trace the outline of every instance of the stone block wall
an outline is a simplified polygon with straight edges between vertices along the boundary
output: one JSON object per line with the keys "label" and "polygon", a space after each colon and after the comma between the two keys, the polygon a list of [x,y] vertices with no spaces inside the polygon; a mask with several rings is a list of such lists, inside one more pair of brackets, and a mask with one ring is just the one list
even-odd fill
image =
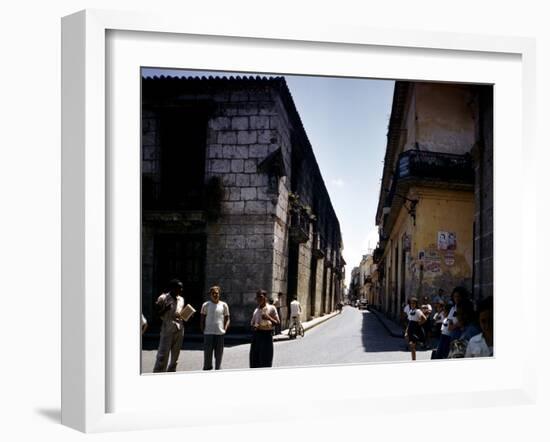
{"label": "stone block wall", "polygon": [[[338,222],[322,179],[315,157],[289,93],[283,80],[247,79],[195,79],[159,78],[146,81],[143,112],[142,176],[153,193],[161,181],[159,117],[165,107],[181,107],[187,111],[201,108],[201,115],[207,115],[205,157],[205,185],[217,176],[223,187],[219,214],[205,217],[201,223],[194,223],[192,231],[199,231],[206,236],[203,301],[207,299],[208,288],[213,285],[221,285],[223,299],[229,303],[233,327],[247,327],[255,304],[255,292],[262,287],[276,300],[278,293],[288,294],[289,196],[291,191],[301,193],[305,202],[313,208],[314,198],[318,200],[315,209],[318,213],[323,235],[328,242],[341,241]],[[316,275],[311,275],[313,229],[310,225],[310,240],[300,246],[298,268],[298,290],[301,304],[306,311],[304,318],[328,311],[332,308],[328,300],[332,279],[323,282],[325,259],[318,260]],[[143,267],[145,282],[150,285],[154,270],[154,235],[168,230],[166,226],[157,223],[144,229]],[[274,178],[258,167],[267,157],[280,148],[285,171],[284,176]],[[306,160],[300,166],[296,189],[292,188],[293,159],[297,157],[294,149],[300,149],[299,157]],[[311,312],[310,290],[311,278],[316,281],[315,307]],[[185,232],[183,224],[174,231]],[[328,294],[323,297],[323,287]]]}
{"label": "stone block wall", "polygon": [[309,319],[312,315],[310,304],[310,290],[312,243],[312,229],[310,225],[310,239],[305,243],[300,244],[298,258],[298,275],[297,292],[298,300],[302,307],[302,319]]}
{"label": "stone block wall", "polygon": [[478,300],[493,295],[493,169],[493,94],[492,85],[479,88],[479,115],[478,128],[479,140],[473,150],[475,169],[475,220],[474,243],[474,280],[473,289],[474,299]]}
{"label": "stone block wall", "polygon": [[152,199],[158,196],[158,187],[160,183],[160,156],[159,141],[158,120],[156,115],[151,109],[142,109],[142,160],[141,164],[142,170],[143,192],[144,198]]}
{"label": "stone block wall", "polygon": [[314,312],[312,312],[312,316],[320,316],[323,312],[322,300],[323,294],[323,285],[324,263],[326,261],[322,258],[317,260],[317,265],[315,279],[316,279],[315,290],[315,301]]}
{"label": "stone block wall", "polygon": [[[224,192],[220,219],[208,222],[207,233],[206,269],[206,287],[216,284],[221,285],[223,296],[231,307],[232,324],[246,328],[255,305],[255,291],[263,288],[272,296],[281,290],[285,277],[284,273],[286,252],[285,248],[287,197],[281,184],[276,188],[270,187],[269,176],[258,169],[258,165],[271,153],[280,147],[277,111],[269,88],[256,88],[246,87],[230,89],[223,97],[218,98],[216,109],[208,124],[206,174],[207,180],[218,175],[222,180]],[[277,214],[282,221],[282,225],[275,223]]]}

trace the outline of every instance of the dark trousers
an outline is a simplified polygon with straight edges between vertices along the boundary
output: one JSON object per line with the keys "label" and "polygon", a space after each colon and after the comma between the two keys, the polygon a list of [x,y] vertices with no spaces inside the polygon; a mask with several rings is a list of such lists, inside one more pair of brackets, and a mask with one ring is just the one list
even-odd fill
{"label": "dark trousers", "polygon": [[438,346],[434,359],[446,359],[448,356],[450,348],[451,336],[446,335],[441,333]]}
{"label": "dark trousers", "polygon": [[273,342],[272,331],[256,330],[253,333],[250,351],[250,368],[272,367],[273,355]]}
{"label": "dark trousers", "polygon": [[224,335],[220,335],[204,334],[204,361],[203,370],[212,370],[212,360],[213,354],[215,359],[215,369],[218,370],[221,368],[221,364],[223,355],[224,345]]}

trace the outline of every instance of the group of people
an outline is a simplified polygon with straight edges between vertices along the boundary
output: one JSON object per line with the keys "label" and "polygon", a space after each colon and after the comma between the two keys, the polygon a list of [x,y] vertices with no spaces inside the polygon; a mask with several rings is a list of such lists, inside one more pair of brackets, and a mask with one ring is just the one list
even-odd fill
{"label": "group of people", "polygon": [[[165,293],[161,294],[156,301],[157,310],[162,322],[158,350],[153,372],[175,372],[183,340],[185,319],[184,314],[185,303],[183,296],[183,283],[178,280],[171,280]],[[230,325],[230,316],[228,304],[220,299],[221,291],[220,286],[212,286],[209,291],[210,300],[203,303],[200,312],[200,328],[203,334],[204,370],[221,369],[224,347],[224,337]],[[273,362],[273,335],[280,331],[280,317],[278,309],[265,290],[259,289],[256,294],[256,300],[257,306],[254,311],[250,323],[253,332],[250,350],[250,368],[271,367]],[[301,307],[295,296],[290,305],[290,323],[300,325]],[[142,335],[147,327],[145,319],[142,314]]]}
{"label": "group of people", "polygon": [[459,286],[452,291],[450,303],[445,302],[441,289],[435,303],[436,308],[434,312],[428,297],[424,296],[420,304],[416,297],[411,297],[403,310],[403,315],[406,319],[405,338],[407,345],[411,352],[411,360],[416,360],[417,344],[426,349],[431,347],[432,338],[438,338],[437,348],[432,352],[432,359],[493,356],[493,297],[488,297],[479,302],[476,309],[470,298],[469,292],[463,287]]}

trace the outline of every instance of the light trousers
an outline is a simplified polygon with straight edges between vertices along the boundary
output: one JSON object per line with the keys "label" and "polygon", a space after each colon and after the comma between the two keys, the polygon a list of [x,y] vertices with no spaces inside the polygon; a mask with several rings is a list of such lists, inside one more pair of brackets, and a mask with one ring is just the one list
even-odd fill
{"label": "light trousers", "polygon": [[[161,332],[160,340],[157,355],[156,361],[153,372],[175,372],[177,365],[179,356],[183,341],[184,330],[183,329],[172,332]],[[170,358],[170,364],[167,363]]]}

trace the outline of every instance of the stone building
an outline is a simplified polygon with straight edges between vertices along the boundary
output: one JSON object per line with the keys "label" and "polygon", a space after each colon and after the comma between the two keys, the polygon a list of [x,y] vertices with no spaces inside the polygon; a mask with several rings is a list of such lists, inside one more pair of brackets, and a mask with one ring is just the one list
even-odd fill
{"label": "stone building", "polygon": [[199,78],[152,77],[142,79],[142,304],[145,315],[154,318],[153,303],[169,279],[177,277],[183,281],[186,301],[198,308],[207,297],[207,288],[219,284],[231,310],[233,329],[247,327],[254,307],[256,289],[263,288],[280,303],[283,319],[292,294],[297,294],[307,319],[330,312],[342,295],[344,273],[343,246],[339,223],[305,131],[284,78],[247,77]]}
{"label": "stone building", "polygon": [[380,285],[380,306],[389,316],[398,317],[407,297],[428,295],[433,298],[442,288],[448,296],[455,286],[462,285],[473,292],[476,298],[492,294],[492,86],[486,86],[398,81],[395,86],[382,181],[376,219],[380,235],[378,248],[373,253],[379,270],[375,276]]}

